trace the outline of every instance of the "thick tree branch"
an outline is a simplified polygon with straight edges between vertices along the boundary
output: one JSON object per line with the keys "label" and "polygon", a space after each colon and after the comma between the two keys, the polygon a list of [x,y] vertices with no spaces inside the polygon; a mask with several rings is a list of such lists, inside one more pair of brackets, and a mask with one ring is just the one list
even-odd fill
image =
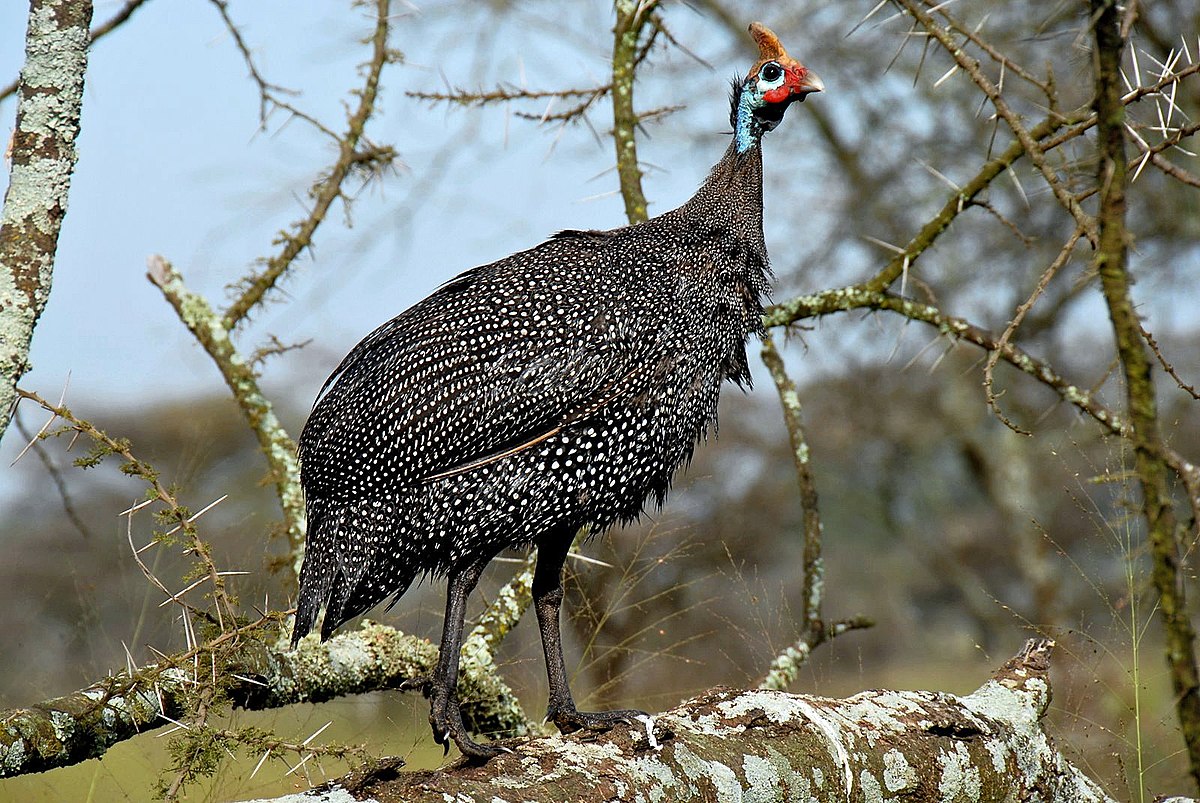
{"label": "thick tree branch", "polygon": [[[965,697],[933,692],[869,691],[841,700],[763,690],[716,689],[654,717],[652,736],[642,724],[597,735],[554,736],[510,744],[515,753],[498,756],[483,767],[462,763],[434,772],[395,773],[395,764],[375,777],[357,777],[350,782],[355,799],[422,801],[603,801],[639,799],[684,801],[741,800],[853,800],[990,801],[1037,800],[1052,803],[1111,801],[1101,789],[1057,752],[1038,723],[1049,703],[1048,656],[1053,642],[1035,640],[974,693]],[[348,788],[336,783],[301,796],[301,800],[345,800]]]}
{"label": "thick tree branch", "polygon": [[0,217],[0,436],[6,429],[16,403],[16,385],[29,368],[28,355],[34,328],[48,300],[60,230],[67,208],[71,177],[77,159],[76,140],[79,130],[92,10],[91,0],[31,0],[28,21],[25,64],[22,68],[15,129],[12,135],[10,179]]}

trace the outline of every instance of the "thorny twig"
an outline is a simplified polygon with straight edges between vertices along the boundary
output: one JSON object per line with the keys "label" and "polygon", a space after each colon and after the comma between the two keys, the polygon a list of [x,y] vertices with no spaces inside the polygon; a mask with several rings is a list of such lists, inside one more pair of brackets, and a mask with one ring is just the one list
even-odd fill
{"label": "thorny twig", "polygon": [[1200,188],[1200,178],[1171,162],[1161,155],[1163,151],[1176,147],[1185,139],[1200,132],[1200,123],[1194,123],[1182,127],[1161,142],[1151,147],[1147,142],[1135,129],[1127,125],[1126,130],[1142,154],[1131,181],[1135,180],[1147,161],[1171,177],[1187,185]]}
{"label": "thorny twig", "polygon": [[1051,109],[1057,103],[1052,82],[1040,79],[1021,65],[1006,56],[977,33],[979,28],[971,29],[950,14],[946,3],[941,3],[936,6],[936,12],[945,19],[949,27],[960,34],[983,51],[1006,71],[1011,72],[1041,90],[1046,96]]}
{"label": "thorny twig", "polygon": [[1028,313],[1054,277],[1070,259],[1083,232],[1077,227],[1074,233],[1042,275],[1030,296],[1019,307],[997,342],[997,348],[990,352],[984,369],[984,385],[987,404],[999,420],[1016,433],[1027,435],[1033,434],[1022,428],[1009,419],[999,407],[998,396],[994,391],[994,371],[1003,351]]}
{"label": "thorny twig", "polygon": [[[263,270],[240,281],[241,292],[223,313],[216,313],[204,298],[186,288],[178,272],[163,257],[151,257],[149,276],[216,364],[253,431],[266,458],[284,516],[292,575],[297,578],[303,554],[305,515],[295,444],[274,413],[273,405],[260,390],[254,365],[266,353],[261,349],[247,362],[232,341],[232,333],[264,299],[307,247],[336,198],[345,198],[342,185],[353,171],[365,169],[376,171],[393,162],[396,153],[389,147],[365,143],[364,129],[373,112],[382,68],[397,57],[388,47],[390,0],[377,0],[375,22],[370,42],[372,50],[356,109],[349,115],[346,133],[338,138],[338,158],[325,177],[313,187],[314,205],[308,216],[280,235],[283,247],[280,253],[266,260]],[[225,0],[211,0],[221,12],[260,90],[264,102],[292,110],[274,94],[278,88],[266,82],[255,67],[246,44],[228,16]],[[265,351],[278,352],[277,341]],[[309,120],[327,133],[329,129]]]}
{"label": "thorny twig", "polygon": [[[43,437],[59,435],[65,431],[81,433],[91,439],[94,444],[93,450],[88,456],[79,458],[76,462],[82,466],[94,465],[108,455],[116,455],[124,461],[121,467],[123,473],[140,479],[149,486],[150,497],[164,506],[157,514],[160,524],[178,525],[171,532],[181,532],[189,552],[197,558],[200,572],[207,577],[210,583],[216,621],[223,634],[236,620],[235,610],[227,592],[224,579],[214,563],[208,544],[200,538],[190,511],[180,503],[173,491],[163,484],[158,471],[134,455],[128,441],[115,439],[85,420],[78,418],[64,405],[52,404],[37,394],[18,388],[17,392],[20,397],[30,400],[67,423],[65,429],[47,432]],[[168,535],[164,531],[160,537]]]}
{"label": "thorny twig", "polygon": [[380,77],[384,66],[397,57],[387,46],[390,0],[377,0],[375,26],[371,39],[372,55],[368,64],[363,88],[358,91],[359,104],[348,119],[346,133],[335,137],[339,146],[338,157],[326,176],[312,188],[313,206],[307,217],[279,236],[284,245],[280,252],[266,260],[262,270],[240,282],[240,292],[224,313],[221,322],[225,329],[232,330],[239,325],[276,285],[300,254],[311,245],[313,236],[336,199],[345,197],[342,185],[353,171],[365,169],[377,172],[392,164],[397,156],[390,146],[378,146],[368,142],[365,148],[359,148],[365,140],[364,132],[366,124],[374,112]]}
{"label": "thorny twig", "polygon": [[1095,220],[1084,211],[1077,200],[1063,185],[1058,175],[1045,159],[1045,151],[1035,135],[1024,125],[1019,116],[1011,108],[999,89],[983,72],[978,61],[967,54],[954,40],[950,32],[936,22],[917,0],[893,0],[904,9],[931,35],[941,44],[992,103],[997,113],[1009,126],[1026,155],[1042,175],[1057,200],[1071,215],[1093,245],[1097,242]]}

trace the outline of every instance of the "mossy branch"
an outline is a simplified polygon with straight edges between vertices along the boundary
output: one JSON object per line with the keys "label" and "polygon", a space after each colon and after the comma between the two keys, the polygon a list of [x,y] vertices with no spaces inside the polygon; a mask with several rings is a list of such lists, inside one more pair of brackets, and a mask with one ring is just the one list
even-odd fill
{"label": "mossy branch", "polygon": [[617,0],[612,65],[613,138],[615,143],[617,171],[627,219],[631,225],[648,220],[648,207],[641,183],[642,175],[637,154],[636,131],[638,116],[634,110],[633,93],[639,54],[639,41],[641,33],[657,4],[656,0]]}
{"label": "mossy branch", "polygon": [[[416,688],[436,665],[437,649],[432,643],[379,624],[364,621],[361,627],[321,643],[315,637],[305,638],[294,651],[277,639],[278,615],[247,625],[195,650],[139,669],[121,672],[72,694],[24,708],[0,713],[0,778],[71,765],[101,755],[114,744],[188,716],[195,706],[196,681],[192,676],[193,665],[209,666],[208,655],[219,655],[217,698],[254,711],[387,689]],[[495,674],[464,664],[460,687],[464,696],[463,712],[469,727],[477,732],[501,735],[520,735],[527,726],[510,688]],[[243,733],[216,729],[215,734],[234,741],[250,742]],[[193,659],[202,652],[206,658],[198,662]]]}
{"label": "mossy branch", "polygon": [[896,313],[907,319],[922,322],[934,327],[943,335],[978,346],[988,351],[998,351],[1004,361],[1054,390],[1062,399],[1095,420],[1111,433],[1124,437],[1130,433],[1129,424],[1125,419],[1098,401],[1092,393],[1068,381],[1047,364],[1012,343],[1001,344],[1000,338],[989,331],[964,319],[946,314],[936,307],[884,291],[874,291],[863,285],[854,285],[794,298],[766,309],[765,320],[769,327],[785,326],[804,320],[857,309],[884,310]]}
{"label": "mossy branch", "polygon": [[[138,8],[144,4],[147,0],[126,0],[123,6],[104,22],[92,28],[89,34],[88,48],[102,38],[112,32],[126,22]],[[16,92],[20,84],[19,78],[12,81],[0,89],[0,103],[5,100]]]}
{"label": "mossy branch", "polygon": [[771,335],[764,337],[761,357],[771,376],[780,399],[784,423],[788,433],[798,485],[803,519],[803,556],[801,634],[794,644],[775,658],[767,673],[757,686],[761,689],[785,689],[793,681],[812,650],[826,641],[850,630],[871,627],[874,623],[864,617],[829,623],[823,618],[824,580],[824,565],[822,557],[822,530],[815,479],[811,468],[809,448],[802,417],[802,405],[796,385],[787,374],[786,367]]}
{"label": "mossy branch", "polygon": [[[463,642],[460,653],[460,671],[464,684],[468,678],[500,678],[495,656],[502,642],[518,623],[531,603],[536,552],[531,552],[517,572],[498,592]],[[527,735],[533,726],[516,697],[510,694],[504,699],[492,699],[480,697],[468,691],[461,699],[461,708],[466,719],[478,718],[474,710],[481,702],[495,711],[504,708],[503,718],[511,724],[505,727],[515,735]]]}
{"label": "mossy branch", "polygon": [[299,576],[305,533],[305,511],[303,493],[299,483],[299,468],[296,445],[276,416],[273,406],[261,390],[254,370],[238,351],[226,326],[204,298],[188,289],[181,276],[165,258],[155,255],[148,260],[148,278],[158,287],[184,324],[213,360],[252,430],[267,461],[270,475],[282,508],[294,578]]}
{"label": "mossy branch", "polygon": [[33,0],[29,5],[24,66],[21,73],[16,122],[10,141],[11,166],[0,219],[0,436],[6,430],[17,401],[16,386],[29,367],[28,355],[34,329],[49,297],[60,230],[67,209],[71,178],[77,160],[76,139],[79,133],[85,73],[88,59],[88,28],[93,12],[91,0]]}
{"label": "mossy branch", "polygon": [[1172,468],[1165,458],[1152,371],[1153,361],[1145,343],[1132,296],[1127,254],[1129,234],[1126,225],[1128,167],[1125,152],[1125,111],[1121,99],[1121,59],[1125,44],[1120,27],[1120,12],[1114,0],[1091,0],[1094,38],[1095,106],[1100,157],[1097,178],[1099,189],[1099,230],[1095,264],[1112,325],[1126,390],[1135,466],[1142,490],[1142,504],[1153,563],[1152,580],[1158,595],[1166,639],[1165,652],[1175,694],[1175,705],[1195,787],[1200,791],[1200,680],[1195,651],[1195,631],[1188,612],[1180,563],[1177,524],[1169,481]]}
{"label": "mossy branch", "polygon": [[615,728],[603,734],[551,736],[513,744],[514,753],[498,756],[482,767],[462,762],[431,772],[383,773],[363,784],[357,778],[311,791],[306,799],[318,801],[344,800],[350,787],[356,799],[487,802],[499,800],[599,802],[636,799],[686,801],[769,800],[897,800],[997,803],[1018,799],[1062,803],[1113,803],[1103,790],[1057,751],[1040,724],[1050,702],[1049,655],[1054,642],[1035,640],[969,696],[930,692],[867,691],[843,700],[765,690],[714,689],[654,717],[652,725]]}

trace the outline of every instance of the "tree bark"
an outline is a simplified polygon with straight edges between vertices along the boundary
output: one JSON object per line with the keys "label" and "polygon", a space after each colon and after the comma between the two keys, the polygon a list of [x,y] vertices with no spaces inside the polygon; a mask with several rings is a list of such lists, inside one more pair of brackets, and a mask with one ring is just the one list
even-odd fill
{"label": "tree bark", "polygon": [[766,690],[714,689],[654,718],[652,738],[643,724],[599,734],[556,736],[505,743],[514,750],[479,767],[462,761],[440,771],[397,773],[398,758],[287,801],[403,800],[408,801],[559,801],[670,800],[674,801],[789,800],[880,801],[888,799],[931,801],[1110,801],[1106,794],[1056,750],[1038,722],[1049,704],[1048,658],[1054,642],[1036,639],[969,697],[934,692],[869,691],[841,700]]}
{"label": "tree bark", "polygon": [[31,0],[26,42],[26,60],[21,73],[15,132],[12,136],[10,179],[0,219],[0,436],[6,428],[16,403],[15,387],[29,367],[28,354],[34,328],[48,298],[61,223],[66,212],[70,180],[77,158],[75,143],[78,134],[92,10],[91,0]]}

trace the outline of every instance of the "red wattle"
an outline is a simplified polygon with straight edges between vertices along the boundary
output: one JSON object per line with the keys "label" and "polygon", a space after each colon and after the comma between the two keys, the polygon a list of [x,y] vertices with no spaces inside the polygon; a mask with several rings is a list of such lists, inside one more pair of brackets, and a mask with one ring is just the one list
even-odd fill
{"label": "red wattle", "polygon": [[762,96],[766,102],[773,103],[783,102],[788,98],[790,91],[789,86],[785,85],[768,91]]}

